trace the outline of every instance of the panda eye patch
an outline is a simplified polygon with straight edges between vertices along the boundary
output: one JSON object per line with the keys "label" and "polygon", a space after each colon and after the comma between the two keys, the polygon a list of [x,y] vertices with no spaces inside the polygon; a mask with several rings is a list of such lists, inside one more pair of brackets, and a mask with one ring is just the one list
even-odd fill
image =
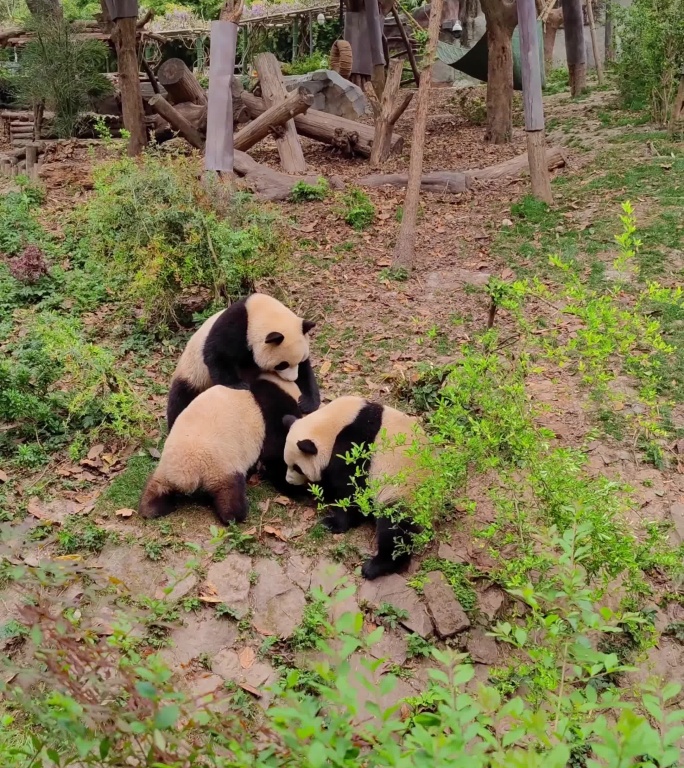
{"label": "panda eye patch", "polygon": [[294,471],[301,475],[303,475],[304,474],[298,464],[294,464],[292,468]]}
{"label": "panda eye patch", "polygon": [[281,371],[286,369],[290,367],[289,366],[288,362],[284,361],[280,363],[275,367],[275,370]]}

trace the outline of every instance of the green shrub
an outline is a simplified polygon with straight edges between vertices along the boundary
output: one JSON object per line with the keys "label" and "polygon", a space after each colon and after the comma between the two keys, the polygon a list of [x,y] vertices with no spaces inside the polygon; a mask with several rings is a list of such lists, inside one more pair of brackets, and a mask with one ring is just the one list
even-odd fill
{"label": "green shrub", "polygon": [[221,189],[203,187],[193,159],[149,154],[139,160],[123,159],[99,169],[95,177],[95,195],[82,212],[79,223],[83,235],[81,248],[90,252],[93,260],[107,267],[114,289],[122,294],[124,302],[140,305],[147,324],[178,321],[182,313],[181,304],[184,291],[192,291],[194,302],[205,293],[205,306],[248,291],[255,280],[273,274],[282,261],[286,246],[275,231],[274,217],[253,203],[247,195],[235,194],[225,200],[220,199]]}
{"label": "green shrub", "polygon": [[20,72],[17,81],[18,94],[20,99],[31,104],[43,104],[55,112],[54,124],[59,137],[73,136],[80,115],[92,105],[93,100],[110,92],[111,84],[104,75],[108,54],[108,48],[100,41],[79,39],[72,35],[69,22],[46,15],[37,22],[32,20],[33,39],[29,41],[22,52]]}
{"label": "green shrub", "polygon": [[291,201],[297,203],[312,201],[319,201],[325,199],[329,192],[329,186],[327,181],[321,177],[315,185],[302,181],[297,182],[293,187],[290,196]]}
{"label": "green shrub", "polygon": [[293,62],[282,65],[282,72],[286,75],[301,75],[318,70],[324,69],[328,69],[329,60],[327,55],[319,52],[315,52],[306,57],[298,59]]}
{"label": "green shrub", "polygon": [[635,0],[626,8],[614,6],[618,20],[618,30],[620,42],[617,69],[618,86],[623,105],[630,109],[647,109],[655,121],[667,124],[684,62],[684,0]]}
{"label": "green shrub", "polygon": [[373,223],[375,216],[375,208],[367,195],[361,190],[357,188],[351,188],[346,194],[342,196],[343,210],[342,212],[345,222],[357,231],[361,231],[365,229]]}

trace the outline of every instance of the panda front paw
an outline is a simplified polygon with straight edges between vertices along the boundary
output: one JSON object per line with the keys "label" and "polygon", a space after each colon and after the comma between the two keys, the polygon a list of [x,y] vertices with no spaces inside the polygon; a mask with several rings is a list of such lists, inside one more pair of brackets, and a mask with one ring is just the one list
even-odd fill
{"label": "panda front paw", "polygon": [[388,573],[387,565],[382,561],[378,561],[378,557],[374,557],[365,561],[362,566],[361,571],[363,577],[367,580],[373,580]]}
{"label": "panda front paw", "polygon": [[321,522],[325,527],[333,533],[344,533],[349,530],[350,527],[348,522],[345,517],[336,514],[332,514],[323,518]]}

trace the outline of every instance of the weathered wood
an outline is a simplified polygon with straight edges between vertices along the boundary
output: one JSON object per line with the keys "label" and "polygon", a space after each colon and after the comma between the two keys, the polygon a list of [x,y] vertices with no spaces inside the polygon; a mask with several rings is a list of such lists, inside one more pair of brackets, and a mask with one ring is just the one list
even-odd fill
{"label": "weathered wood", "polygon": [[567,62],[570,79],[571,96],[578,96],[586,88],[586,51],[584,37],[583,17],[581,0],[561,0],[563,15],[563,21]]}
{"label": "weathered wood", "polygon": [[[255,65],[259,78],[264,103],[268,107],[285,100],[287,94],[282,77],[280,66],[275,56],[271,53],[260,53],[255,58]],[[307,168],[294,120],[289,120],[284,124],[282,134],[276,140],[281,163],[284,171],[288,173],[305,173]]]}
{"label": "weathered wood", "polygon": [[[476,183],[485,183],[507,178],[516,177],[529,168],[528,155],[525,153],[502,163],[482,169],[473,169],[464,172],[452,171],[435,171],[421,175],[421,190],[428,192],[441,192],[460,193],[470,188]],[[397,187],[406,187],[408,179],[408,174],[374,174],[356,179],[355,183],[361,186],[375,188],[389,185]],[[546,149],[546,161],[549,171],[558,168],[565,166],[565,158],[560,147]]]}
{"label": "weathered wood", "polygon": [[405,110],[413,97],[413,91],[406,91],[400,96],[400,89],[403,66],[402,62],[395,60],[390,63],[388,76],[381,99],[371,83],[366,83],[364,89],[373,109],[375,126],[374,136],[370,158],[371,166],[375,168],[382,166],[389,156],[391,151],[391,141],[394,125]]}
{"label": "weathered wood", "polygon": [[535,0],[517,0],[518,25],[520,37],[521,69],[522,75],[524,116],[531,178],[532,194],[549,205],[553,202],[548,169],[545,156],[544,112],[537,26]]}
{"label": "weathered wood", "polygon": [[603,71],[603,67],[597,41],[596,31],[593,10],[593,5],[592,0],[586,0],[587,16],[589,24],[592,49],[596,69],[598,84],[603,85],[604,80]]}
{"label": "weathered wood", "polygon": [[545,65],[548,72],[552,68],[553,60],[553,53],[558,30],[560,29],[563,19],[563,12],[561,8],[550,10],[543,22],[544,54]]}
{"label": "weathered wood", "polygon": [[34,180],[36,176],[36,166],[38,155],[38,145],[34,143],[31,143],[26,146],[26,151],[25,158],[27,175],[30,179]]}
{"label": "weathered wood", "polygon": [[605,19],[604,40],[605,62],[613,62],[615,58],[615,53],[613,41],[613,17],[612,0],[606,0],[605,7]]}
{"label": "weathered wood", "polygon": [[127,153],[131,156],[135,156],[141,153],[147,143],[147,138],[144,121],[144,112],[139,79],[136,44],[136,18],[121,18],[116,21],[112,35],[116,50],[124,125],[130,136]]}
{"label": "weathered wood", "polygon": [[420,197],[425,138],[433,64],[435,60],[442,14],[443,0],[432,0],[431,4],[425,67],[422,72],[418,92],[409,164],[407,187],[401,224],[393,254],[392,267],[396,269],[412,270],[415,257],[416,224]]}
{"label": "weathered wood", "polygon": [[147,76],[151,86],[155,94],[159,94],[162,93],[161,88],[153,71],[146,59],[144,55],[142,55],[141,62],[143,69]]}
{"label": "weathered wood", "polygon": [[405,48],[413,74],[416,85],[419,85],[420,81],[420,75],[412,45],[409,39],[404,25],[400,18],[400,17],[393,2],[391,10],[392,15],[397,26]]}
{"label": "weathered wood", "polygon": [[234,148],[245,151],[271,133],[273,128],[280,126],[287,121],[309,109],[314,99],[314,95],[301,85],[300,87],[290,92],[285,100],[272,106],[241,130],[234,137]]}
{"label": "weathered wood", "polygon": [[205,144],[205,140],[201,133],[176,109],[160,94],[157,94],[148,101],[153,110],[165,120],[189,142],[193,146],[203,151]]}
{"label": "weathered wood", "polygon": [[676,133],[677,125],[681,117],[684,110],[684,70],[680,76],[678,88],[670,118],[670,124],[669,128],[671,133]]}
{"label": "weathered wood", "polygon": [[[369,157],[371,153],[375,133],[373,127],[351,120],[333,115],[310,108],[306,113],[296,116],[294,120],[297,131],[300,135],[328,144],[347,152]],[[252,117],[260,115],[266,109],[263,100],[244,90],[240,96],[248,114]],[[391,141],[391,150],[398,153],[403,147],[403,137],[397,134],[392,134]]]}
{"label": "weathered wood", "polygon": [[211,51],[209,96],[208,103],[207,137],[205,153],[205,170],[211,172],[233,173],[234,145],[233,132],[234,128],[232,90],[232,83],[234,75],[238,28],[233,21],[220,19],[211,24]]}
{"label": "weathered wood", "polygon": [[175,104],[189,102],[205,106],[208,102],[206,94],[193,74],[187,66],[181,59],[173,58],[162,63],[157,72],[157,79],[167,92],[169,102]]}
{"label": "weathered wood", "polygon": [[[244,152],[235,149],[234,158],[234,171],[244,177],[251,189],[261,198],[272,201],[288,199],[295,184],[301,181],[312,185],[318,183],[319,177],[315,175],[301,176],[288,175],[270,168],[257,162]],[[341,181],[335,178],[330,178],[329,183],[334,188],[341,189],[345,186]]]}

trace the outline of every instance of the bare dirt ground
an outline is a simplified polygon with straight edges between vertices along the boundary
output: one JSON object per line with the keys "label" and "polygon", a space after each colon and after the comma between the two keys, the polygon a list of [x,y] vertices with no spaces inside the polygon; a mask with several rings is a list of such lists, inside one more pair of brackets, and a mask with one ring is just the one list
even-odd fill
{"label": "bare dirt ground", "polygon": [[[63,477],[84,481],[78,492],[56,490],[52,515],[91,511],[97,523],[120,534],[120,540],[86,561],[95,566],[112,593],[170,601],[200,596],[201,609],[185,613],[170,629],[171,646],[161,652],[194,692],[209,692],[232,680],[264,704],[269,700],[265,689],[276,677],[276,662],[262,650],[265,638],[290,639],[305,615],[309,590],[317,586],[330,594],[338,581],[357,583],[359,591],[336,609],[374,609],[386,602],[407,611],[398,626],[389,629],[374,656],[389,659],[374,675],[403,666],[407,669],[390,701],[417,694],[426,684],[422,663],[406,658],[409,633],[440,638],[469,652],[477,667],[476,681],[486,678],[493,666],[505,664],[506,651],[484,632],[510,605],[510,597],[486,579],[491,557],[467,532],[469,524],[481,524],[493,516],[486,478],[471,492],[478,504],[472,521],[455,520],[426,554],[415,559],[409,572],[363,584],[355,569],[372,549],[372,529],[364,528],[347,537],[311,535],[316,525],[316,511],[256,492],[255,513],[246,527],[258,544],[253,554],[232,552],[223,559],[212,558],[209,527],[215,523],[208,509],[189,508],[152,529],[135,518],[116,516],[116,502],[102,502],[101,495],[139,446],[102,446],[87,463],[74,467],[66,460],[58,467]],[[492,247],[513,203],[529,190],[527,179],[507,180],[461,194],[423,195],[417,233],[416,266],[409,279],[398,281],[388,272],[404,190],[368,190],[377,213],[375,224],[362,233],[353,231],[330,201],[280,205],[294,243],[293,268],[277,286],[267,283],[257,288],[278,291],[297,312],[318,322],[312,349],[325,399],[352,392],[394,403],[401,387],[414,379],[421,363],[442,364],[459,355],[459,347],[486,324],[488,297],[476,290],[493,274],[510,280],[514,272]],[[434,92],[425,151],[425,170],[484,168],[524,152],[525,134],[517,126],[511,145],[491,146],[482,143],[483,127],[470,125],[459,112],[455,90],[439,89]],[[623,479],[635,487],[641,508],[634,510],[635,519],[670,519],[672,507],[684,501],[684,476],[675,468],[660,471],[648,466],[633,452],[602,438],[589,443],[591,470]],[[547,408],[543,420],[563,445],[586,445],[592,428],[585,395],[573,375],[552,373],[532,375],[527,382],[529,398]],[[51,209],[69,208],[88,192],[94,152],[77,145],[43,169]],[[426,555],[437,554],[448,561],[474,564],[484,576],[476,583],[478,606],[466,616],[440,573],[430,575],[431,587],[420,597],[406,582]],[[335,156],[325,147],[305,140],[305,154],[312,169],[328,176],[336,173],[348,183],[369,172],[367,162]],[[571,104],[565,95],[547,99],[547,119],[564,118],[574,109],[584,126],[610,94],[596,92],[589,101]],[[684,656],[678,644],[666,640],[651,654],[653,670],[682,680]],[[548,143],[566,144],[567,168],[559,174],[576,174],[590,162],[595,147],[572,148],[573,132],[554,131]],[[406,168],[414,113],[412,106],[397,124],[406,141],[402,155],[390,159],[387,172]],[[113,614],[109,599],[93,615],[95,631],[109,633]],[[189,556],[177,542],[197,543],[201,568],[188,574],[182,569]],[[175,362],[160,355],[147,368],[163,384]],[[51,550],[38,544],[14,554],[31,563],[51,556]],[[660,626],[684,617],[682,607],[672,603],[657,619]],[[234,608],[238,621],[217,618],[211,607],[217,601]],[[266,143],[253,156],[275,166],[276,149]],[[162,395],[149,403],[161,420],[166,402]],[[4,606],[10,616],[19,596],[5,593]],[[503,312],[499,321],[503,337],[510,321]],[[63,601],[78,601],[78,590],[62,596]],[[284,652],[287,663],[307,663]],[[629,382],[625,382],[625,404],[629,407]],[[367,626],[373,626],[373,610],[368,611]],[[683,536],[681,516],[675,521]]]}

